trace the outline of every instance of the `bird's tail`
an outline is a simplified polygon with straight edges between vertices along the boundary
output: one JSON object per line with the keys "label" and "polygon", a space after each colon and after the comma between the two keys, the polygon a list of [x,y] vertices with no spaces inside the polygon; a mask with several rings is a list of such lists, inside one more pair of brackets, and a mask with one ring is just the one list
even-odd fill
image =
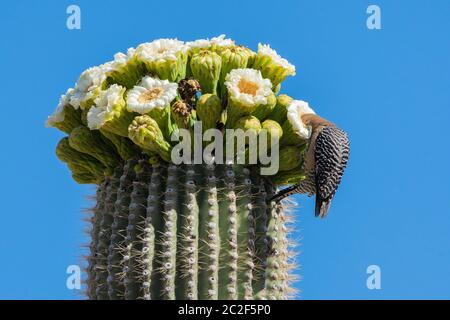
{"label": "bird's tail", "polygon": [[331,199],[325,200],[319,198],[321,197],[316,196],[315,209],[315,216],[317,217],[324,218],[327,216],[331,203]]}

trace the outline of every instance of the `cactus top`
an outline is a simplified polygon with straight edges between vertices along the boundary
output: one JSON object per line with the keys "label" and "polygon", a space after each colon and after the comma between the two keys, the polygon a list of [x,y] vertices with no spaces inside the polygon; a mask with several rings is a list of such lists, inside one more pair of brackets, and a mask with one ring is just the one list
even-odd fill
{"label": "cactus top", "polygon": [[[67,163],[74,177],[84,176],[76,181],[100,181],[115,170],[111,166],[134,156],[147,158],[151,163],[172,162],[174,152],[186,155],[186,148],[181,151],[176,148],[178,142],[172,139],[174,133],[180,135],[181,129],[190,132],[190,143],[195,146],[195,123],[203,123],[202,133],[212,129],[224,134],[230,129],[250,130],[257,139],[280,140],[280,144],[273,144],[267,148],[250,149],[252,142],[246,138],[234,150],[231,158],[241,159],[243,165],[254,165],[262,167],[268,164],[261,159],[262,150],[271,150],[273,154],[280,149],[280,161],[290,161],[279,165],[280,171],[272,176],[274,184],[282,184],[301,174],[304,145],[309,140],[310,129],[301,122],[301,116],[306,113],[314,113],[307,103],[295,100],[284,94],[279,95],[281,84],[287,77],[296,75],[296,68],[268,45],[259,44],[257,52],[236,43],[223,35],[217,37],[186,42],[175,39],[161,39],[141,44],[122,53],[115,54],[113,60],[83,71],[74,87],[69,89],[61,98],[55,112],[47,119],[46,126],[57,128],[70,136],[73,130],[79,127],[89,128],[93,133],[83,135],[83,139],[95,139],[76,146],[67,145],[58,151],[60,158]],[[251,162],[249,155],[256,155],[256,162]],[[229,161],[231,154],[222,154]],[[220,155],[216,152],[213,158],[220,159]],[[292,151],[297,145],[298,153]],[[145,120],[145,125],[136,125]],[[82,143],[76,139],[68,139]]]}

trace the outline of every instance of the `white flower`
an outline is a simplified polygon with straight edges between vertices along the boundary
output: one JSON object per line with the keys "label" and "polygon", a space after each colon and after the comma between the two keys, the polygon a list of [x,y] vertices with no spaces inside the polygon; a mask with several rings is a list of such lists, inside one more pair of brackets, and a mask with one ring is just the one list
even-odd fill
{"label": "white flower", "polygon": [[212,39],[201,39],[189,42],[186,43],[187,46],[192,49],[205,49],[209,48],[213,45],[216,45],[222,47],[234,46],[235,42],[234,41],[230,39],[226,39],[224,34],[221,35],[217,37],[213,37]]}
{"label": "white flower", "polygon": [[127,93],[126,103],[128,111],[137,112],[141,114],[144,114],[155,108],[162,109],[176,98],[178,86],[176,83],[172,83],[167,80],[160,80],[148,76],[143,78],[141,82]]}
{"label": "white flower", "polygon": [[183,42],[176,39],[160,39],[151,42],[142,44],[136,49],[136,53],[141,59],[149,61],[168,60],[177,60],[177,54],[186,52],[188,48]]}
{"label": "white flower", "polygon": [[114,56],[114,60],[106,63],[100,66],[104,71],[105,72],[116,71],[127,64],[129,60],[130,60],[134,57],[135,53],[136,50],[134,48],[130,48],[127,50],[127,54],[125,54],[121,52],[116,53]]}
{"label": "white flower", "polygon": [[288,71],[288,75],[295,75],[296,71],[294,65],[290,64],[287,60],[283,58],[274,50],[268,45],[264,45],[260,44],[258,44],[258,55],[270,57],[273,63],[287,70]]}
{"label": "white flower", "polygon": [[226,39],[224,34],[221,35],[217,37],[213,37],[211,40],[211,44],[214,44],[223,47],[230,46],[234,46],[235,44],[234,40],[230,39]]}
{"label": "white flower", "polygon": [[95,100],[95,106],[91,107],[87,115],[88,126],[91,130],[100,129],[106,121],[110,120],[112,111],[114,106],[118,103],[123,96],[124,89],[121,85],[113,84],[107,90],[101,91],[99,95]]}
{"label": "white flower", "polygon": [[263,78],[259,70],[251,69],[233,69],[226,77],[225,84],[231,97],[240,102],[247,105],[262,105],[267,104],[267,96],[272,95],[272,84],[270,80]]}
{"label": "white flower", "polygon": [[311,132],[311,127],[305,126],[301,118],[304,114],[315,114],[315,112],[310,108],[308,103],[304,101],[298,100],[293,100],[287,109],[287,118],[290,124],[292,125],[294,132],[298,134],[301,138],[306,139],[310,138]]}
{"label": "white flower", "polygon": [[58,105],[56,109],[48,118],[45,125],[47,128],[52,127],[57,123],[63,122],[65,118],[64,109],[65,105],[69,104],[70,98],[73,91],[73,89],[71,88],[67,90],[66,94],[61,96]]}
{"label": "white flower", "polygon": [[93,97],[94,90],[100,87],[103,82],[106,78],[106,72],[105,67],[99,66],[95,66],[84,71],[77,82],[73,93],[70,98],[70,104],[76,109],[80,108],[80,103],[89,99]]}

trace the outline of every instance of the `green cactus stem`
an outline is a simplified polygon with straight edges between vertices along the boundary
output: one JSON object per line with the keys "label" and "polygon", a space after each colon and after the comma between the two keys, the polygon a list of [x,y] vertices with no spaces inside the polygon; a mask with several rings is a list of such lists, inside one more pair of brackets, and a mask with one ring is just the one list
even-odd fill
{"label": "green cactus stem", "polygon": [[288,282],[289,257],[286,240],[285,215],[281,206],[266,202],[274,190],[272,184],[254,170],[236,165],[185,165],[149,164],[147,160],[133,158],[115,170],[115,174],[99,185],[97,195],[97,203],[93,211],[89,265],[88,269],[87,294],[92,299],[284,299],[289,297]]}
{"label": "green cactus stem", "polygon": [[126,229],[128,225],[129,208],[131,199],[131,194],[132,184],[135,177],[134,167],[136,163],[136,159],[130,159],[124,166],[122,175],[119,179],[119,186],[117,192],[117,197],[114,206],[113,220],[111,226],[111,237],[108,249],[107,265],[108,275],[107,281],[108,287],[108,294],[110,299],[114,300],[126,298],[125,293],[125,274],[123,273],[122,266],[130,257],[126,255]]}
{"label": "green cactus stem", "polygon": [[148,170],[146,170],[147,162],[142,158],[134,168],[136,174],[136,178],[132,185],[132,190],[130,200],[128,219],[128,225],[126,229],[125,248],[125,252],[123,262],[123,272],[125,276],[124,282],[125,286],[125,299],[130,300],[134,300],[141,296],[143,289],[139,262],[142,258],[142,254],[147,254],[142,250],[148,241],[144,241],[142,236],[138,239],[139,234],[143,233],[143,228],[146,216],[146,207],[148,194],[147,179]]}
{"label": "green cactus stem", "polygon": [[184,180],[184,204],[181,205],[178,227],[179,225],[179,239],[178,243],[177,254],[183,262],[177,265],[177,280],[179,284],[177,287],[177,296],[185,300],[191,300],[198,297],[198,246],[199,238],[198,234],[199,222],[199,207],[196,194],[198,190],[197,186],[195,166],[191,165],[187,165]]}
{"label": "green cactus stem", "polygon": [[[265,298],[271,300],[283,299],[290,290],[288,286],[289,275],[288,273],[290,268],[289,263],[288,241],[286,237],[286,226],[285,228],[286,217],[281,204],[271,203],[270,207],[267,232],[268,252],[266,263],[267,263],[265,271]],[[273,194],[274,190],[269,190],[269,194]]]}
{"label": "green cactus stem", "polygon": [[95,261],[96,269],[95,277],[90,275],[89,278],[88,285],[96,287],[95,295],[90,297],[91,299],[106,300],[110,299],[108,291],[108,260],[109,248],[112,232],[112,225],[114,221],[113,212],[114,214],[114,205],[117,199],[117,193],[120,183],[120,177],[122,174],[122,168],[118,167],[111,178],[107,178],[103,184],[106,191],[104,203],[104,209],[99,218],[100,222],[100,228],[98,232],[98,242],[96,246],[96,253],[94,261]]}

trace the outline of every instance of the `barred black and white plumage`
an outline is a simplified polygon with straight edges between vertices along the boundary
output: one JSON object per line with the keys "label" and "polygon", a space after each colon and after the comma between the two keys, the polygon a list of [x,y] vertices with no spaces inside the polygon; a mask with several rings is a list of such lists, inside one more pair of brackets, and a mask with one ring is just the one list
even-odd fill
{"label": "barred black and white plumage", "polygon": [[315,215],[322,218],[326,216],[333,198],[340,183],[349,158],[349,140],[346,133],[328,121],[321,118],[315,115],[309,115],[304,119],[313,128],[307,151],[305,155],[304,168],[306,178],[299,183],[282,190],[274,196],[272,200],[279,201],[291,195],[298,193],[312,195],[316,194]]}
{"label": "barred black and white plumage", "polygon": [[316,139],[315,150],[315,183],[316,195],[315,216],[325,217],[327,215],[331,201],[340,183],[349,158],[349,141],[346,133],[342,130],[334,126],[328,126],[323,128]]}

